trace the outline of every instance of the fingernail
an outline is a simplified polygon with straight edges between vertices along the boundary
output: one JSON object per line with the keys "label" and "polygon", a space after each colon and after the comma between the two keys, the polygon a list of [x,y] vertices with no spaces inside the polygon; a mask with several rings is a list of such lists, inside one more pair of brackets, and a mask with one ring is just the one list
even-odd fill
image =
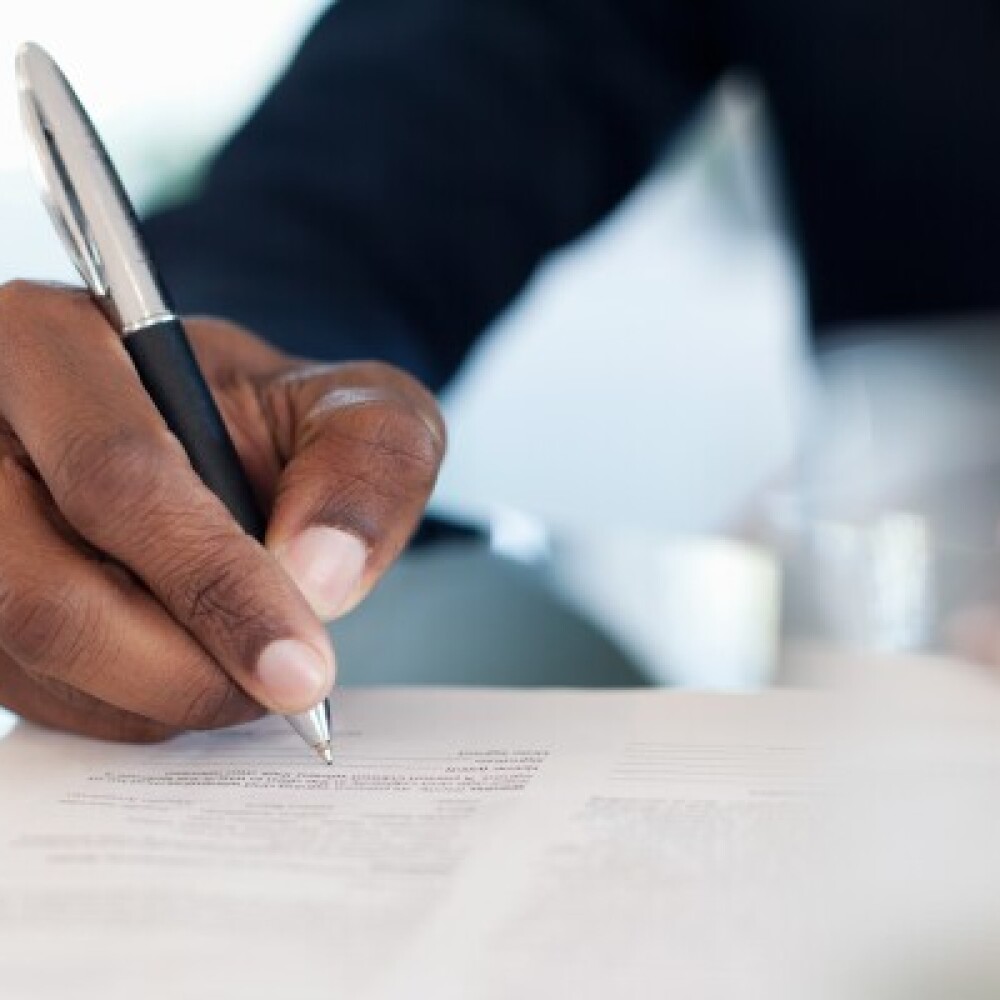
{"label": "fingernail", "polygon": [[357,537],[337,529],[316,526],[307,529],[276,552],[277,557],[321,620],[331,620],[348,603],[360,584],[365,564],[365,547]]}
{"label": "fingernail", "polygon": [[330,665],[322,655],[309,644],[297,640],[284,639],[270,642],[262,652],[257,662],[257,674],[270,707],[287,714],[307,710],[318,704],[325,696],[332,682]]}

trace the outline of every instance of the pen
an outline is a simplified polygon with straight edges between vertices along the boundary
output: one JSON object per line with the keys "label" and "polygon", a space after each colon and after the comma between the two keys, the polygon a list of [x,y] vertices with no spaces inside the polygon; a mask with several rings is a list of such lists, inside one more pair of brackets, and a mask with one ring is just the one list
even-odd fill
{"label": "pen", "polygon": [[[41,47],[28,42],[17,51],[16,70],[22,118],[46,207],[74,263],[98,304],[117,330],[145,388],[173,434],[178,438],[199,477],[221,499],[245,532],[263,541],[265,522],[218,409],[196,361],[185,332],[141,239],[137,218],[115,170],[87,114],[60,69]],[[293,728],[329,765],[332,761],[327,701],[307,713],[286,717]]]}

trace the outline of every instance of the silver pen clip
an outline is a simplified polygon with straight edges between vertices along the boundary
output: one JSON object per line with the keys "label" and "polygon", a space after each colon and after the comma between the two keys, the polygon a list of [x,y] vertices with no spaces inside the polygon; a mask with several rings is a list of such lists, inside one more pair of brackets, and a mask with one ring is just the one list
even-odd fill
{"label": "silver pen clip", "polygon": [[87,115],[61,70],[41,47],[28,42],[20,47],[16,57],[16,72],[22,121],[31,147],[33,168],[48,212],[81,277],[123,335],[173,316],[141,241],[135,214],[115,171]]}
{"label": "silver pen clip", "polygon": [[29,136],[33,153],[31,160],[41,193],[42,199],[65,246],[82,277],[95,296],[102,298],[108,297],[109,290],[99,251],[88,228],[88,224],[57,144],[31,89],[21,71],[22,65],[19,53],[18,62],[18,85],[23,125]]}

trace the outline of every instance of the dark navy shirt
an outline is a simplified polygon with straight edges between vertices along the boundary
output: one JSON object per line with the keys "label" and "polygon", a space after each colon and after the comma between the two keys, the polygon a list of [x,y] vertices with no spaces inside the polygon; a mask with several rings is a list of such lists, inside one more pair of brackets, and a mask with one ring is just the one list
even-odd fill
{"label": "dark navy shirt", "polygon": [[285,75],[220,155],[195,201],[149,221],[149,234],[182,309],[220,313],[254,327],[291,351],[315,357],[381,357],[406,366],[435,387],[447,380],[483,327],[519,291],[540,259],[598,222],[638,183],[717,81],[730,70],[749,70],[761,81],[772,111],[787,201],[803,261],[817,338],[846,323],[976,312],[1000,308],[1000,4],[994,0],[340,0],[317,23]]}

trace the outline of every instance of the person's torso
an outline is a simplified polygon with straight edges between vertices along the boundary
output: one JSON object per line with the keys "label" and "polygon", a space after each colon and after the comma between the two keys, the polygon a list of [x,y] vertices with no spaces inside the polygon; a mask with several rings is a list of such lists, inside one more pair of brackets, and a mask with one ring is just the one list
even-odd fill
{"label": "person's torso", "polygon": [[1000,308],[1000,2],[986,0],[722,0],[727,45],[763,82],[774,116],[793,220],[796,225],[809,278],[813,314],[819,327],[872,319],[986,311]]}

